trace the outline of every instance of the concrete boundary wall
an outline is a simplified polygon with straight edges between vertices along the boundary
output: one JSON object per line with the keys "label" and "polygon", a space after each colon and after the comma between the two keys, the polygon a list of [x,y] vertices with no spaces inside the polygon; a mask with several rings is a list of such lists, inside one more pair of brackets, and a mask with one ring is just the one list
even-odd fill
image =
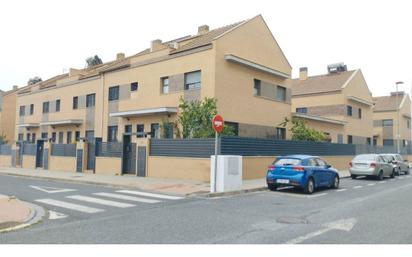
{"label": "concrete boundary wall", "polygon": [[12,159],[11,155],[0,155],[0,167],[11,167],[12,165]]}
{"label": "concrete boundary wall", "polygon": [[[121,171],[122,159],[120,158],[110,157],[106,157],[96,156],[95,174],[102,175],[121,175]],[[75,169],[72,170],[75,172]]]}
{"label": "concrete boundary wall", "polygon": [[35,169],[36,167],[36,156],[30,155],[24,155],[20,158],[22,158],[22,168],[27,169]]}
{"label": "concrete boundary wall", "polygon": [[72,157],[54,156],[49,156],[49,170],[63,171],[72,172],[76,172],[76,157]]}
{"label": "concrete boundary wall", "polygon": [[152,156],[148,156],[148,170],[147,175],[148,177],[177,179],[196,180],[207,182],[210,180],[210,158],[203,158],[181,157],[174,157]]}

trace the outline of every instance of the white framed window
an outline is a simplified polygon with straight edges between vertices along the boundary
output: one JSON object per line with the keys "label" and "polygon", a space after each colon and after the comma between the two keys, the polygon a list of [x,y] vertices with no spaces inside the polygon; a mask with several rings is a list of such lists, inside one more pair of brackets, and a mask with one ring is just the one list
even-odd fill
{"label": "white framed window", "polygon": [[169,92],[169,77],[164,77],[162,78],[161,79],[161,90],[162,94],[168,94]]}

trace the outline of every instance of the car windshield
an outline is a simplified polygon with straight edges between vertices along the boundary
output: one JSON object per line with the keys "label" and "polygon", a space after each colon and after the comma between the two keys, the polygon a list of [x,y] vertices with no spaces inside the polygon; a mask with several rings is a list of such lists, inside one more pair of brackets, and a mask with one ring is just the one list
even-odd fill
{"label": "car windshield", "polygon": [[389,161],[393,161],[394,159],[395,158],[391,155],[382,155],[382,156],[385,160],[389,162]]}
{"label": "car windshield", "polygon": [[300,159],[288,158],[284,158],[277,160],[275,163],[275,165],[284,166],[299,165],[301,164],[301,160]]}
{"label": "car windshield", "polygon": [[371,155],[366,154],[362,155],[359,155],[357,156],[352,160],[357,161],[373,161],[377,158],[376,157],[375,155]]}

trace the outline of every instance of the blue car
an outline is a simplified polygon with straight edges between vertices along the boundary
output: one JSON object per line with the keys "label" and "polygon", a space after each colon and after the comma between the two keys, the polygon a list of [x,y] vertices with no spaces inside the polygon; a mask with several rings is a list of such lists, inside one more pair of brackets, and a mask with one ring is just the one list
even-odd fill
{"label": "blue car", "polygon": [[267,177],[266,177],[268,188],[273,191],[277,189],[280,186],[292,186],[302,188],[306,194],[312,194],[316,188],[322,187],[339,188],[339,175],[336,169],[318,157],[307,155],[291,155],[287,156],[278,157],[272,165],[268,167]]}

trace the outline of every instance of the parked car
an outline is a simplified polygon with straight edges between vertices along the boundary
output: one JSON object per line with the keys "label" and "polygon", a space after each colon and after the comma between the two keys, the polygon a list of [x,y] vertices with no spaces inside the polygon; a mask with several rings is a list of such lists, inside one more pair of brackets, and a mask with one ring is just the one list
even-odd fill
{"label": "parked car", "polygon": [[402,156],[399,154],[381,154],[386,157],[390,160],[394,167],[396,172],[396,175],[401,175],[401,173],[408,174],[409,174],[409,165],[407,161],[403,160]]}
{"label": "parked car", "polygon": [[362,154],[358,155],[349,163],[350,167],[349,169],[352,179],[356,179],[359,176],[373,176],[380,180],[382,180],[385,176],[389,176],[394,179],[395,175],[395,169],[392,164],[387,161],[383,155],[375,154]]}
{"label": "parked car", "polygon": [[292,186],[302,188],[306,194],[312,194],[316,188],[322,187],[339,188],[339,175],[336,169],[323,160],[316,156],[304,155],[289,155],[291,156],[278,157],[271,166],[268,167],[267,176],[266,178],[268,187],[272,191],[276,190],[279,186]]}

